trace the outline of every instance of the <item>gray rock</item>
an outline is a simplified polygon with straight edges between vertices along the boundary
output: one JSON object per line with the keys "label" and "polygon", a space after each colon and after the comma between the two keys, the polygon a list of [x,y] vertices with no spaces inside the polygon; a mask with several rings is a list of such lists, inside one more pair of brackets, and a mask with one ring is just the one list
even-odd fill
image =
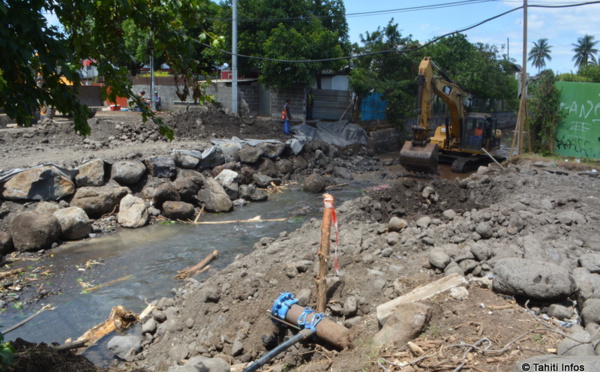
{"label": "gray rock", "polygon": [[456,262],[452,261],[445,267],[444,272],[444,274],[447,276],[455,273],[460,275],[464,275],[464,273],[461,267]]}
{"label": "gray rock", "polygon": [[219,149],[221,150],[224,158],[226,162],[236,162],[240,160],[240,151],[241,147],[239,143],[229,142],[224,142],[218,144]]}
{"label": "gray rock", "polygon": [[181,197],[178,192],[173,182],[168,181],[162,183],[155,188],[152,194],[152,205],[158,208],[162,208],[163,203],[167,201],[180,201]]}
{"label": "gray rock", "polygon": [[[260,164],[257,169],[258,173],[266,175],[270,177],[277,177],[277,169],[274,162],[271,159],[267,158],[263,158],[262,162]],[[274,182],[278,182],[275,184],[280,184],[281,180],[274,180]]]}
{"label": "gray rock", "polygon": [[408,226],[408,222],[405,220],[395,216],[393,217],[392,217],[388,223],[388,230],[391,232],[398,232],[402,230],[406,227]]}
{"label": "gray rock", "polygon": [[157,321],[153,318],[151,317],[143,324],[142,329],[142,334],[144,334],[148,333],[153,334],[156,332],[157,326]]}
{"label": "gray rock", "polygon": [[259,147],[244,145],[239,153],[240,158],[240,162],[247,164],[252,164],[257,162],[264,153],[263,149]]}
{"label": "gray rock", "polygon": [[354,178],[352,174],[347,168],[343,167],[334,167],[334,175],[340,178],[349,180],[353,180]]}
{"label": "gray rock", "polygon": [[172,220],[182,220],[180,221],[192,220],[195,216],[195,209],[193,205],[185,202],[179,201],[165,201],[162,206],[163,211],[166,217]]}
{"label": "gray rock", "polygon": [[594,298],[600,298],[600,275],[590,273],[587,269],[583,268],[575,268],[572,273],[574,279],[575,279],[578,289],[578,297],[581,303],[585,302],[587,299]]}
{"label": "gray rock", "polygon": [[594,356],[595,354],[594,347],[591,342],[591,336],[588,332],[584,331],[578,331],[571,334],[569,338],[565,338],[558,343],[557,348],[557,355],[562,356]]}
{"label": "gray rock", "polygon": [[179,168],[188,169],[195,169],[198,165],[200,161],[200,158],[175,150],[173,154],[174,154],[174,159],[175,163]]}
{"label": "gray rock", "polygon": [[288,159],[281,159],[275,162],[275,166],[278,172],[283,175],[292,173],[293,171],[293,163]]}
{"label": "gray rock", "polygon": [[143,161],[150,175],[157,178],[174,179],[177,174],[177,169],[174,160],[172,156],[161,156],[157,157],[151,157]]}
{"label": "gray rock", "polygon": [[77,190],[70,204],[74,206],[82,208],[90,218],[98,218],[105,214],[115,211],[121,200],[126,195],[131,191],[126,187],[101,186],[103,187],[85,187],[77,189]]}
{"label": "gray rock", "polygon": [[303,185],[302,187],[303,191],[314,193],[322,193],[327,185],[327,179],[319,174],[313,173],[304,179]]}
{"label": "gray rock", "polygon": [[447,219],[449,220],[453,220],[456,218],[457,214],[454,210],[450,209],[451,210],[446,210],[443,212],[443,216]]}
{"label": "gray rock", "polygon": [[451,261],[451,257],[441,248],[435,248],[430,251],[429,256],[429,262],[432,266],[440,269],[444,269],[450,262]]}
{"label": "gray rock", "polygon": [[59,200],[75,193],[75,186],[69,175],[65,176],[60,170],[52,166],[41,166],[22,171],[6,181],[1,189],[3,198],[10,200]]}
{"label": "gray rock", "polygon": [[14,248],[12,237],[8,232],[5,232],[0,230],[0,255],[4,255],[10,253]]}
{"label": "gray rock", "polygon": [[277,142],[276,143],[270,142],[262,142],[258,144],[258,147],[262,149],[263,151],[264,156],[271,159],[275,159],[281,155],[285,149],[285,143]]}
{"label": "gray rock", "polygon": [[135,353],[141,351],[141,338],[137,336],[115,336],[109,341],[107,345],[108,349],[112,351],[118,358],[125,360],[132,352]]}
{"label": "gray rock", "polygon": [[145,203],[141,198],[128,194],[121,200],[117,217],[117,221],[121,226],[129,228],[138,228],[144,226],[148,222],[149,216],[148,209]]}
{"label": "gray rock", "polygon": [[592,298],[585,301],[583,305],[583,308],[581,312],[581,316],[585,324],[594,323],[600,323],[600,299]]}
{"label": "gray rock", "polygon": [[548,307],[547,315],[550,316],[554,317],[560,320],[568,319],[572,317],[574,315],[574,311],[573,308],[564,306],[557,304],[553,304]]}
{"label": "gray rock", "polygon": [[298,293],[297,297],[299,306],[306,307],[310,301],[311,296],[312,292],[309,288],[302,288]]}
{"label": "gray rock", "polygon": [[582,255],[578,258],[578,262],[580,266],[585,268],[591,273],[600,273],[600,253],[590,253]]}
{"label": "gray rock", "polygon": [[204,188],[199,191],[197,197],[198,201],[203,204],[206,211],[217,213],[230,211],[233,207],[233,203],[221,185],[211,177],[207,177],[205,180]]}
{"label": "gray rock", "polygon": [[403,345],[415,337],[427,327],[432,314],[432,308],[421,303],[410,303],[408,304],[402,304],[398,306],[387,320],[380,331],[375,334],[373,341],[378,345]]}
{"label": "gray rock", "polygon": [[203,185],[204,183],[204,177],[201,175],[197,176],[190,176],[181,178],[174,181],[173,184],[180,196],[181,200],[189,203],[193,204],[197,203],[196,195]]}
{"label": "gray rock", "polygon": [[216,167],[226,163],[227,161],[221,148],[216,146],[213,146],[202,153],[203,158],[201,158],[197,168],[202,169],[212,169]]}
{"label": "gray rock", "polygon": [[120,161],[112,164],[111,175],[111,179],[112,179],[121,185],[132,185],[137,184],[146,173],[146,169],[145,165],[141,162],[137,161]]}
{"label": "gray rock", "polygon": [[477,224],[476,229],[475,231],[480,235],[482,239],[488,239],[492,237],[493,235],[493,229],[491,225],[490,227],[490,224],[486,222],[481,222]]}
{"label": "gray rock", "polygon": [[[593,372],[600,372],[600,357],[594,356],[568,356],[546,355],[542,355],[533,357],[532,357],[517,363],[514,368],[514,372],[524,372],[526,369],[533,372],[537,365],[537,371],[550,371],[551,369],[557,371],[575,371],[576,366],[578,371]],[[527,365],[525,369],[523,365]]]}
{"label": "gray rock", "polygon": [[239,188],[239,196],[243,199],[256,202],[267,201],[269,196],[265,190],[257,189],[255,185],[251,184],[252,185],[241,185]]}
{"label": "gray rock", "polygon": [[576,211],[571,210],[569,211],[564,211],[559,213],[556,217],[559,222],[566,225],[578,224],[581,225],[586,223],[586,220],[584,216]]}
{"label": "gray rock", "polygon": [[387,244],[391,246],[398,244],[400,242],[401,236],[399,233],[395,232],[390,232],[385,236]]}
{"label": "gray rock", "polygon": [[169,370],[169,372],[230,372],[230,367],[228,363],[224,360],[218,357],[214,358],[209,358],[202,356],[196,356],[191,358],[182,366],[178,366]]}
{"label": "gray rock", "polygon": [[105,184],[106,173],[105,172],[105,163],[100,159],[96,159],[90,161],[83,164],[79,167],[75,176],[75,180],[78,187],[89,186],[101,186]]}
{"label": "gray rock", "polygon": [[494,270],[495,274],[493,282],[493,289],[497,292],[511,295],[520,296],[544,300],[563,298],[569,296],[577,289],[575,281],[567,271],[560,266],[547,262],[527,259],[515,258],[506,258],[498,261],[494,266]]}
{"label": "gray rock", "polygon": [[255,182],[258,187],[265,188],[269,186],[274,180],[270,177],[266,175],[258,173],[254,173],[252,176],[253,181]]}
{"label": "gray rock", "polygon": [[35,251],[50,248],[52,244],[60,238],[62,232],[58,219],[51,214],[47,213],[40,213],[27,211],[17,215],[10,223],[9,234],[12,236],[14,248],[18,251]]}
{"label": "gray rock", "polygon": [[63,238],[69,240],[77,240],[87,238],[92,230],[91,222],[84,210],[78,207],[68,207],[70,208],[60,209],[53,213],[59,222],[61,229]]}
{"label": "gray rock", "polygon": [[416,222],[417,226],[423,229],[425,229],[429,226],[431,222],[431,218],[427,216],[426,216],[419,218]]}
{"label": "gray rock", "polygon": [[357,298],[353,296],[349,296],[344,303],[343,310],[343,315],[346,317],[352,317],[357,314],[358,306],[358,300]]}
{"label": "gray rock", "polygon": [[475,243],[470,246],[470,251],[473,255],[478,261],[484,261],[488,260],[491,256],[492,253],[488,245],[480,243]]}
{"label": "gray rock", "polygon": [[239,340],[235,340],[232,346],[231,355],[235,357],[240,355],[243,353],[244,349],[243,343]]}

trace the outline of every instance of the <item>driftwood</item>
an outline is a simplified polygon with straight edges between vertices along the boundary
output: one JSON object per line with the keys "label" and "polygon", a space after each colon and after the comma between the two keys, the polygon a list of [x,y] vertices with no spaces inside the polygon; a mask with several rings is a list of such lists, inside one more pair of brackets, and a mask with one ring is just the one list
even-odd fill
{"label": "driftwood", "polygon": [[86,292],[94,291],[101,288],[117,283],[123,281],[127,280],[133,277],[133,275],[128,275],[123,277],[122,277],[103,284],[93,287],[85,289]]}
{"label": "driftwood", "polygon": [[84,344],[77,353],[83,353],[88,348],[94,344],[106,335],[118,329],[125,329],[135,322],[139,320],[138,316],[134,313],[125,309],[123,306],[119,305],[112,308],[108,319],[87,331],[77,339],[71,343],[66,344],[73,344],[85,343]]}
{"label": "driftwood", "polygon": [[208,255],[201,261],[197,264],[191,267],[178,271],[178,274],[174,277],[177,279],[184,279],[195,274],[200,272],[200,270],[204,269],[213,259],[217,258],[218,254],[218,250],[214,250],[213,252]]}
{"label": "driftwood", "polygon": [[194,221],[194,223],[195,225],[198,221],[200,217],[203,212],[204,208],[204,207],[203,205],[199,212]]}
{"label": "driftwood", "polygon": [[20,269],[15,269],[8,271],[4,272],[0,272],[0,279],[4,279],[8,277],[16,275],[21,273],[24,272],[24,268],[18,268]]}
{"label": "driftwood", "polygon": [[253,217],[253,218],[245,220],[233,220],[219,221],[215,221],[197,222],[196,224],[200,225],[205,224],[221,224],[236,223],[257,222],[268,222],[285,221],[286,219],[287,218],[269,219],[263,219],[259,216],[258,216]]}
{"label": "driftwood", "polygon": [[326,277],[328,272],[328,264],[330,249],[330,240],[333,205],[333,196],[329,194],[323,194],[323,198],[325,207],[324,208],[321,229],[321,239],[319,253],[318,251],[319,265],[316,281],[317,301],[317,312],[322,313],[326,311],[327,297]]}
{"label": "driftwood", "polygon": [[34,314],[20,322],[14,325],[3,331],[1,333],[6,334],[22,326],[39,315],[43,312],[47,310],[54,310],[54,308],[50,305],[45,305],[39,310]]}

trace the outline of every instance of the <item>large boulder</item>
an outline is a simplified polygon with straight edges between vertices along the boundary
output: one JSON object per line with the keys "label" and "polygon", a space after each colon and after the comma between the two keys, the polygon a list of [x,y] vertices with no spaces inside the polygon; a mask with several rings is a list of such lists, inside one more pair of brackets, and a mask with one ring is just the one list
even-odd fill
{"label": "large boulder", "polygon": [[167,201],[163,203],[162,208],[165,216],[172,220],[180,220],[184,221],[193,219],[195,215],[195,210],[193,205],[189,203],[178,201]]}
{"label": "large boulder", "polygon": [[115,336],[109,341],[107,345],[108,349],[112,351],[117,357],[123,360],[129,360],[132,356],[141,351],[141,338],[138,336]]}
{"label": "large boulder", "polygon": [[240,157],[239,152],[240,154],[240,147],[238,143],[232,142],[225,142],[219,144],[219,147],[222,152],[224,158],[226,162],[235,162],[239,161]]}
{"label": "large boulder", "polygon": [[129,228],[136,228],[144,226],[148,221],[149,216],[147,207],[145,203],[141,198],[129,194],[124,197],[121,200],[117,217],[117,221],[121,226]]}
{"label": "large boulder", "polygon": [[120,161],[112,164],[111,177],[112,179],[121,185],[133,185],[139,182],[146,172],[146,167],[142,162],[138,161]]}
{"label": "large boulder", "polygon": [[231,200],[236,200],[239,196],[239,185],[237,181],[239,174],[232,170],[228,169],[224,169],[214,178],[223,188]]}
{"label": "large boulder", "polygon": [[174,151],[174,160],[176,165],[181,168],[186,169],[195,169],[198,165],[200,161],[199,157],[190,155],[185,153],[181,151]]}
{"label": "large boulder", "polygon": [[403,345],[421,333],[427,326],[432,315],[432,309],[428,306],[421,303],[407,303],[399,306],[386,321],[382,328],[373,338],[374,342],[379,345],[386,345],[390,344]]}
{"label": "large boulder", "polygon": [[169,156],[162,156],[158,157],[151,157],[143,161],[144,162],[148,171],[151,176],[159,178],[174,179],[177,174],[177,169],[173,157]]}
{"label": "large boulder", "polygon": [[14,200],[59,200],[74,193],[75,191],[75,185],[69,176],[52,166],[43,166],[26,170],[17,174],[2,185],[2,195],[5,199]]}
{"label": "large boulder", "polygon": [[263,150],[263,156],[268,157],[266,158],[274,159],[280,156],[283,152],[285,150],[286,144],[281,142],[272,143],[270,142],[262,142],[257,145],[257,146]]}
{"label": "large boulder", "polygon": [[222,150],[218,146],[213,146],[202,153],[203,158],[199,161],[198,168],[203,169],[211,169],[222,164],[226,163],[226,159]]}
{"label": "large boulder", "polygon": [[242,147],[239,153],[241,163],[250,164],[256,163],[260,159],[264,152],[262,148],[248,145]]}
{"label": "large boulder", "polygon": [[121,199],[131,191],[126,187],[102,186],[104,187],[85,187],[77,189],[77,190],[70,204],[74,206],[82,208],[90,218],[99,218],[103,215],[109,213],[114,212],[119,204]]}
{"label": "large boulder", "polygon": [[0,230],[0,255],[4,255],[9,253],[14,249],[13,242],[11,235],[8,233]]}
{"label": "large boulder", "polygon": [[327,179],[319,174],[314,173],[305,178],[302,187],[304,191],[314,193],[320,193],[324,191],[327,184]]}
{"label": "large boulder", "polygon": [[197,203],[196,196],[198,192],[204,184],[204,177],[200,174],[197,176],[191,176],[187,177],[179,178],[173,182],[176,189],[180,196],[181,200],[190,203],[195,204]]}
{"label": "large boulder", "polygon": [[565,298],[575,292],[577,288],[574,278],[563,268],[550,262],[518,258],[505,258],[497,261],[494,267],[495,276],[493,282],[493,289],[497,292],[515,296],[522,296],[535,299],[546,300]]}
{"label": "large boulder", "polygon": [[198,201],[203,205],[206,211],[217,213],[230,211],[233,207],[233,203],[221,185],[214,179],[210,177],[206,177],[204,187],[199,191],[197,197]]}
{"label": "large boulder", "polygon": [[245,200],[256,202],[268,201],[268,193],[262,189],[258,189],[255,185],[251,184],[249,185],[241,185],[239,189],[239,197]]}
{"label": "large boulder", "polygon": [[105,179],[106,175],[105,170],[105,164],[103,160],[99,159],[95,159],[90,161],[83,164],[79,167],[75,176],[75,180],[78,187],[93,186],[101,186],[105,184]]}
{"label": "large boulder", "polygon": [[73,206],[55,211],[53,214],[58,220],[60,224],[63,238],[69,240],[79,240],[88,237],[92,229],[90,220],[85,212],[82,208]]}
{"label": "large boulder", "polygon": [[27,211],[18,215],[12,220],[9,228],[9,232],[13,239],[14,248],[19,251],[33,251],[50,248],[52,244],[60,239],[61,233],[61,227],[58,219],[51,214],[47,213],[40,213]]}
{"label": "large boulder", "polygon": [[172,182],[164,182],[155,188],[154,191],[152,201],[153,199],[153,205],[158,208],[162,208],[162,206],[165,201],[180,201],[181,199],[176,187]]}

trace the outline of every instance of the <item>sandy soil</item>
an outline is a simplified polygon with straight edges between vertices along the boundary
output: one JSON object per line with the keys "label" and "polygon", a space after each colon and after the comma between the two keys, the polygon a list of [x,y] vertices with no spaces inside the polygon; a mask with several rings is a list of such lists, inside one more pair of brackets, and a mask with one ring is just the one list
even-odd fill
{"label": "sandy soil", "polygon": [[[150,339],[145,345],[144,351],[127,363],[116,366],[111,370],[135,370],[166,371],[173,364],[198,355],[223,358],[238,370],[265,354],[271,337],[279,342],[291,334],[290,330],[278,329],[265,314],[279,294],[284,291],[295,293],[314,286],[313,264],[290,275],[289,262],[314,261],[319,238],[320,221],[310,221],[298,231],[283,234],[279,239],[257,242],[254,253],[241,258],[221,272],[212,271],[186,282],[173,299],[162,299],[158,304],[164,309],[175,307],[174,323],[163,334]],[[0,129],[0,170],[51,162],[71,168],[91,158],[100,158],[106,161],[166,154],[177,148],[204,150],[212,138],[226,138],[285,139],[281,132],[281,123],[268,119],[243,122],[217,109],[204,112],[165,115],[165,121],[175,128],[175,141],[168,142],[158,137],[152,124],[142,124],[137,112],[102,112],[90,122],[93,132],[86,140],[73,134],[70,121],[64,119],[43,123],[33,128]],[[332,319],[350,327],[354,342],[348,350],[338,350],[312,340],[300,344],[277,358],[263,370],[281,371],[296,367],[302,371],[400,371],[399,362],[413,362],[422,356],[405,345],[375,346],[371,338],[379,330],[374,316],[375,306],[443,276],[429,268],[427,247],[394,253],[392,258],[381,256],[381,238],[365,239],[363,251],[344,253],[339,260],[343,275],[331,291],[329,302]],[[413,341],[424,351],[426,358],[400,370],[405,371],[423,370],[428,371],[454,370],[461,365],[476,371],[512,371],[516,362],[530,356],[551,353],[562,336],[513,298],[497,294],[487,288],[473,284],[468,287],[468,299],[460,300],[445,293],[424,301],[434,312],[425,330]],[[495,203],[507,203],[543,195],[553,200],[570,196],[585,203],[588,197],[598,198],[597,184],[578,182],[568,175],[553,175],[551,183],[525,181],[534,171],[531,162],[512,164],[510,174],[522,188],[510,189],[494,178],[507,174],[494,166],[485,176],[491,181],[477,181],[477,187],[467,187],[458,180],[394,178],[393,174],[399,172],[396,165],[384,166],[373,172],[373,177],[388,174],[381,186],[365,193],[372,201],[366,204],[357,202],[340,209],[340,230],[345,231],[364,231],[366,237],[381,235],[391,215],[400,216],[410,222],[424,216],[440,219],[445,210],[451,209],[458,213],[483,210]],[[358,318],[351,321],[335,311],[351,294],[361,298]],[[424,203],[420,192],[428,185],[434,188],[442,199],[433,205]],[[389,284],[385,289],[373,290],[374,271],[386,273]],[[589,227],[577,232],[592,242],[600,242],[598,229]],[[244,350],[234,356],[231,351],[236,340],[243,340]],[[215,290],[218,294],[217,301],[206,301],[206,292]],[[467,345],[486,347],[498,351],[485,353]],[[390,263],[395,255],[402,256],[402,262]],[[282,248],[280,254],[272,254],[274,247]],[[315,294],[313,289],[310,305],[314,305]],[[374,257],[372,262],[364,258],[369,254]],[[578,210],[586,212],[586,205]]]}

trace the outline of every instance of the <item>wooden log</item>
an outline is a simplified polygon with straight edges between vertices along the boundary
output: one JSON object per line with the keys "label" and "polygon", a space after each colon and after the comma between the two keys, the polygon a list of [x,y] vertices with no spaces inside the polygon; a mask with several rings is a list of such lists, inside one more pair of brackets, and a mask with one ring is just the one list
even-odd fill
{"label": "wooden log", "polygon": [[198,222],[195,224],[201,225],[218,224],[239,223],[263,222],[272,222],[285,221],[286,219],[287,218],[269,219],[263,219],[259,216],[252,217],[254,218],[243,220],[234,220],[216,221],[212,221]]}
{"label": "wooden log", "polygon": [[18,268],[20,269],[15,269],[8,271],[4,272],[0,272],[0,279],[4,279],[8,277],[16,275],[21,273],[24,272],[24,268]]}
{"label": "wooden log", "polygon": [[464,276],[455,273],[437,280],[426,285],[417,288],[410,292],[395,299],[380,305],[377,308],[377,317],[380,324],[383,325],[396,308],[401,304],[411,303],[423,300],[432,297],[437,294],[451,289],[452,288],[466,283]]}
{"label": "wooden log", "polygon": [[325,207],[324,209],[321,230],[321,239],[320,248],[318,253],[319,263],[319,268],[316,280],[317,302],[316,311],[319,313],[324,313],[326,308],[327,298],[326,294],[327,290],[326,285],[326,277],[328,273],[328,263],[330,248],[330,240],[333,203],[334,200],[332,195],[328,194],[323,194],[323,199]]}
{"label": "wooden log", "polygon": [[84,342],[86,345],[78,350],[78,354],[83,353],[86,349],[94,344],[106,335],[118,329],[126,329],[133,323],[139,320],[138,316],[134,313],[125,309],[123,306],[119,305],[112,308],[109,317],[103,322],[95,326],[71,343],[77,343]]}
{"label": "wooden log", "polygon": [[7,329],[2,331],[3,334],[6,334],[22,326],[36,317],[42,313],[47,310],[52,310],[56,309],[54,308],[50,305],[45,305],[39,310],[35,313],[29,317],[18,323],[12,326]]}
{"label": "wooden log", "polygon": [[123,277],[122,277],[108,282],[97,286],[85,289],[85,291],[89,292],[94,291],[101,288],[123,281],[127,280],[133,277],[133,275],[128,275]]}
{"label": "wooden log", "polygon": [[213,252],[208,255],[201,261],[197,264],[191,267],[178,271],[178,274],[174,277],[177,279],[184,279],[200,271],[214,259],[218,257],[218,250],[214,250]]}
{"label": "wooden log", "polygon": [[204,208],[204,206],[202,206],[201,210],[199,212],[194,221],[194,223],[195,225],[198,221],[200,217],[203,212]]}

